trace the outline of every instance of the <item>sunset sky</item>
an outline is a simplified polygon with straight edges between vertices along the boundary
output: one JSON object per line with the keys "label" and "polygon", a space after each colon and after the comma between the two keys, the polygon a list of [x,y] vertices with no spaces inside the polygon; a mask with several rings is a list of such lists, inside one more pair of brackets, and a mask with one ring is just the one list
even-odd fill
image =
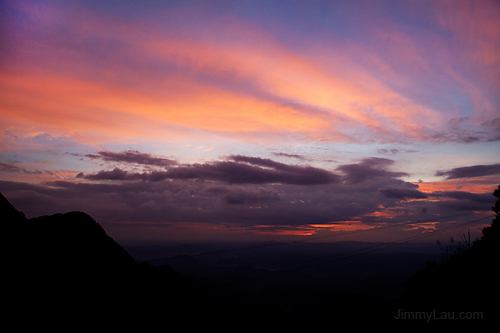
{"label": "sunset sky", "polygon": [[[500,2],[496,1],[181,1],[2,1],[0,19],[0,192],[28,217],[82,210],[92,216],[112,237],[121,242],[227,241],[311,239],[338,240],[395,241],[490,216],[495,197],[491,194],[500,183]],[[477,235],[492,219],[485,219],[468,227]]]}

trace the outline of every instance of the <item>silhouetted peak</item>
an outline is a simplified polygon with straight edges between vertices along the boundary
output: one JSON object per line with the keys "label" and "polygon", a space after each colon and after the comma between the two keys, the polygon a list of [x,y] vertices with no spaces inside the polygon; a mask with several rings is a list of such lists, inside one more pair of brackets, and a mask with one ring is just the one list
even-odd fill
{"label": "silhouetted peak", "polygon": [[[131,255],[120,245],[107,235],[104,229],[88,214],[76,211],[62,214],[49,215],[28,219],[14,208],[4,197],[0,196],[0,214],[7,227],[2,232],[5,247],[3,271],[6,278],[7,291],[4,300],[13,316],[19,316],[18,322],[26,318],[36,322],[47,319],[70,318],[76,323],[90,323],[102,326],[103,318],[115,328],[120,322],[128,328],[136,318],[162,318],[166,313],[176,318],[192,309],[194,304],[198,304],[200,299],[190,286],[172,271],[160,271],[148,264],[137,264]],[[140,321],[140,329],[144,323]]]}
{"label": "silhouetted peak", "polygon": [[0,193],[0,215],[2,218],[2,220],[13,222],[21,221],[25,221],[26,219],[24,213],[17,211],[4,196]]}
{"label": "silhouetted peak", "polygon": [[85,213],[75,211],[63,214],[58,214],[29,219],[23,229],[25,242],[25,246],[39,248],[37,256],[42,256],[45,263],[50,262],[67,267],[76,267],[80,270],[91,271],[95,270],[104,271],[128,270],[134,268],[136,264],[134,259],[119,244],[114,241],[94,219]]}
{"label": "silhouetted peak", "polygon": [[0,194],[0,215],[5,223],[6,229],[4,229],[5,243],[9,249],[9,258],[17,267],[24,266],[23,270],[27,269],[44,270],[55,275],[62,271],[85,272],[86,275],[91,275],[97,272],[103,273],[118,272],[135,269],[136,262],[124,248],[114,241],[96,221],[86,213],[76,211],[63,214],[48,215],[27,219],[24,214],[16,210],[4,196]]}

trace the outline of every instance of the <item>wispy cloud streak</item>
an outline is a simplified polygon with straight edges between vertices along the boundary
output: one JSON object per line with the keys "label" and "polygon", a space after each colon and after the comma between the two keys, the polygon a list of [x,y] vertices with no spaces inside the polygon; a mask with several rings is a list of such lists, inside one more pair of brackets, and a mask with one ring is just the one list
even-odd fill
{"label": "wispy cloud streak", "polygon": [[157,166],[161,166],[165,167],[178,163],[175,161],[167,158],[155,157],[150,154],[145,153],[141,153],[137,151],[126,151],[117,153],[108,151],[101,151],[96,154],[88,154],[84,156],[93,159],[101,159],[105,161],[114,162],[119,162],[139,164],[144,165]]}

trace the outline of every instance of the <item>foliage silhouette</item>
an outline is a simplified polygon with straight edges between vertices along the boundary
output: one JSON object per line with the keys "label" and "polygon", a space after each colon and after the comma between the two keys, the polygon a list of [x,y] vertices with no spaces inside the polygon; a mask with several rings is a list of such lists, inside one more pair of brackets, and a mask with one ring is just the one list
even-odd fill
{"label": "foliage silhouette", "polygon": [[463,234],[459,242],[455,242],[454,238],[450,236],[449,244],[443,247],[442,243],[438,240],[436,243],[441,247],[442,253],[441,264],[444,264],[450,260],[452,260],[459,256],[463,255],[467,255],[468,251],[471,250],[473,243],[480,239],[478,238],[474,241],[471,241],[470,237],[470,233],[469,229],[467,235]]}
{"label": "foliage silhouette", "polygon": [[[500,252],[500,185],[493,193],[498,199],[493,209],[496,215],[491,225],[482,229],[482,237],[472,242],[464,235],[462,240],[459,244],[448,247],[448,252],[439,263],[433,262],[427,262],[424,268],[408,279],[402,299],[401,308],[409,312],[418,312],[453,313],[455,320],[442,321],[436,320],[426,323],[426,326],[441,329],[445,327],[461,330],[486,324],[494,320],[497,308],[496,304],[500,296],[496,280],[498,263]],[[475,320],[456,320],[460,313],[465,313],[470,316],[475,316]]]}

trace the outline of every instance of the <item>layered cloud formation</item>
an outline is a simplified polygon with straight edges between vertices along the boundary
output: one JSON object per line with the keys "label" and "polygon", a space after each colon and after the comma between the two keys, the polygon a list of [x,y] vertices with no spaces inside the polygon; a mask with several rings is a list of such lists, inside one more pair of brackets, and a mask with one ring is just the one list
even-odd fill
{"label": "layered cloud formation", "polygon": [[405,221],[457,222],[444,216],[465,213],[485,216],[490,208],[493,188],[500,183],[498,145],[500,141],[500,43],[500,8],[496,1],[315,1],[212,1],[124,2],[80,1],[4,1],[1,6],[0,71],[0,190],[18,207],[31,216],[81,209],[120,232],[127,224],[150,235],[185,228],[187,235],[231,232],[313,234],[321,232],[373,228]]}
{"label": "layered cloud formation", "polygon": [[[86,175],[82,173],[78,174],[77,177],[92,180],[136,180],[159,181],[166,179],[195,179],[221,181],[231,184],[252,184],[279,183],[301,185],[305,185],[326,184],[338,182],[340,178],[336,175],[328,171],[308,166],[306,167],[289,165],[262,158],[243,156],[240,155],[236,156],[230,156],[228,161],[219,161],[210,163],[181,166],[174,167],[164,171],[156,171],[141,173],[132,173],[116,168],[110,171],[101,171],[96,174]],[[129,157],[133,157],[133,153],[128,152]],[[136,154],[136,156],[142,156],[142,154]]]}
{"label": "layered cloud formation", "polygon": [[[68,207],[89,212],[98,219],[116,226],[140,226],[147,229],[151,224],[175,229],[187,223],[195,223],[199,232],[213,228],[230,230],[234,233],[295,234],[313,234],[320,230],[341,231],[354,224],[354,230],[368,226],[372,228],[409,221],[438,220],[447,215],[455,217],[457,213],[487,213],[495,198],[489,193],[478,194],[465,191],[444,191],[422,192],[418,185],[402,180],[409,174],[394,170],[394,160],[382,158],[366,158],[354,164],[341,165],[331,171],[306,165],[287,164],[268,159],[241,155],[227,156],[225,160],[188,165],[176,163],[169,159],[135,151],[101,152],[84,156],[92,161],[101,160],[112,161],[115,167],[89,174],[79,173],[73,177],[79,182],[53,181],[37,184],[2,181],[0,187],[10,200],[21,208],[29,206],[32,214],[47,214]],[[457,221],[453,218],[442,222]],[[10,172],[22,172],[11,168]],[[138,166],[146,167],[139,171]]]}

